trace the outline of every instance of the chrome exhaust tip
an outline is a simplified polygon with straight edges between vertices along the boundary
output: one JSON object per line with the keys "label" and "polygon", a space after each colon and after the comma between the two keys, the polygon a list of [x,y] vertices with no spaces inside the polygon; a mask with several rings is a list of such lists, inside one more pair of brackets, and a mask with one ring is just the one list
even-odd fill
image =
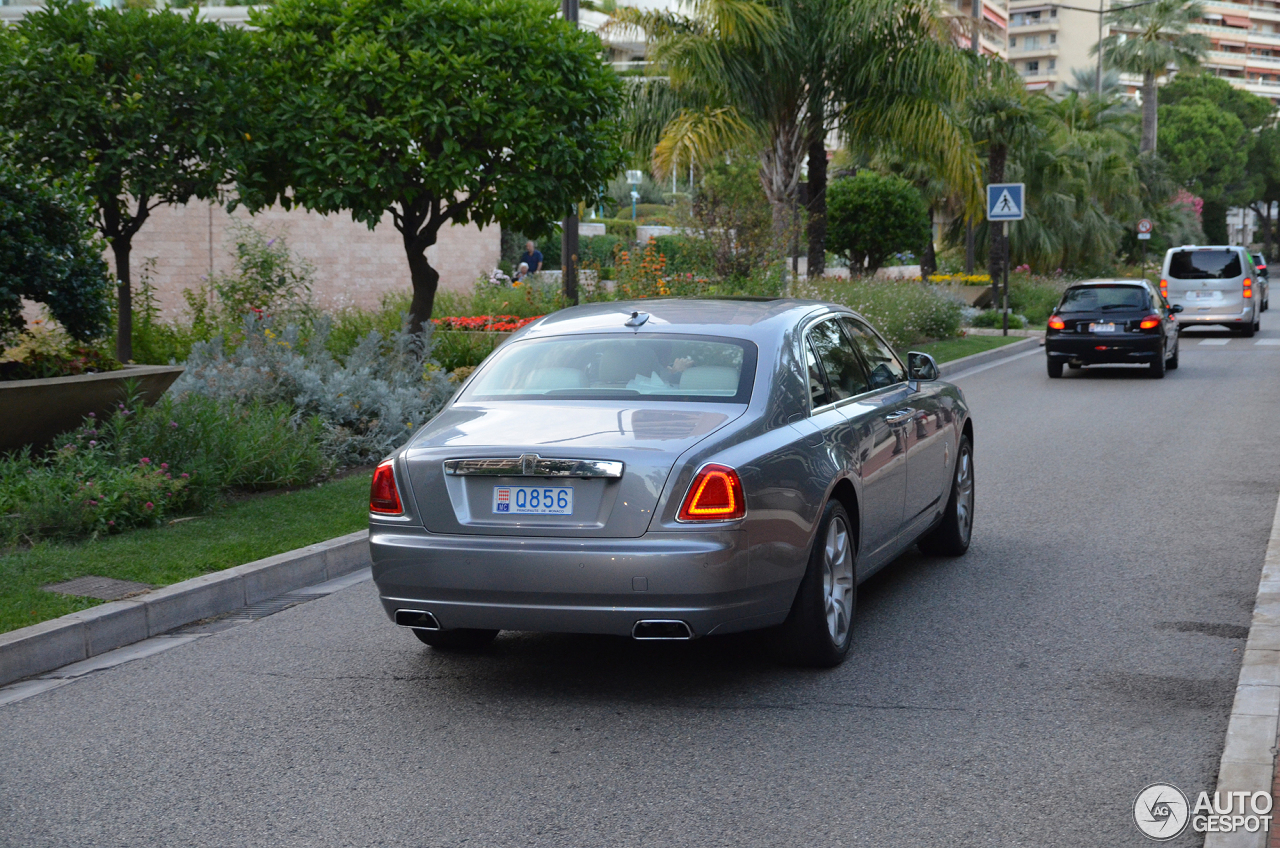
{"label": "chrome exhaust tip", "polygon": [[661,640],[665,641],[678,640],[689,640],[695,637],[689,624],[681,620],[640,620],[634,624],[632,632],[633,639],[642,641]]}
{"label": "chrome exhaust tip", "polygon": [[419,630],[439,631],[441,627],[433,614],[427,611],[402,609],[395,611],[394,620],[397,625]]}

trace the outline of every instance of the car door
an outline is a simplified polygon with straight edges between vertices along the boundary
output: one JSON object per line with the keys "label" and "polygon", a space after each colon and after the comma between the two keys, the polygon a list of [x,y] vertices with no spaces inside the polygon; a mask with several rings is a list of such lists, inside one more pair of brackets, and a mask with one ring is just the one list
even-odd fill
{"label": "car door", "polygon": [[906,442],[903,430],[906,421],[898,413],[897,401],[905,386],[892,383],[877,390],[873,385],[866,364],[840,326],[840,319],[829,318],[810,328],[808,339],[828,384],[833,406],[843,423],[832,425],[840,447],[847,459],[847,466],[860,477],[862,484],[862,529],[859,544],[858,568],[860,577],[882,564],[891,555],[901,525],[906,487]]}

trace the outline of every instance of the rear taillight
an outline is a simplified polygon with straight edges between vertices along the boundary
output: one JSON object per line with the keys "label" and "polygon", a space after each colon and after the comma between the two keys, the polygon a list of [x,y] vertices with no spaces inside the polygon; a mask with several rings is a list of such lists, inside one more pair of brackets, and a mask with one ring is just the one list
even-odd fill
{"label": "rear taillight", "polygon": [[1061,330],[1065,329],[1065,321],[1055,314],[1048,319],[1048,329]]}
{"label": "rear taillight", "polygon": [[1139,328],[1144,330],[1157,328],[1160,324],[1160,316],[1152,314],[1142,319],[1139,324]]}
{"label": "rear taillight", "polygon": [[742,518],[745,514],[745,501],[740,480],[735,470],[724,465],[708,464],[699,470],[690,486],[678,515],[679,521],[721,521]]}
{"label": "rear taillight", "polygon": [[1168,295],[1168,288],[1167,279],[1161,279],[1159,284],[1160,290],[1162,297],[1167,299]]}
{"label": "rear taillight", "polygon": [[1252,280],[1246,277],[1243,282],[1243,298],[1248,299],[1252,299]]}
{"label": "rear taillight", "polygon": [[381,462],[375,470],[371,485],[370,512],[381,514],[394,515],[404,514],[396,483],[392,458]]}

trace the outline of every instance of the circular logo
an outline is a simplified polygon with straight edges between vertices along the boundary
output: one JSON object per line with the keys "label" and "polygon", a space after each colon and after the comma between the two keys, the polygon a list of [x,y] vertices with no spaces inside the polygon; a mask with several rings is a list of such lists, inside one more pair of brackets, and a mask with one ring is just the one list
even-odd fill
{"label": "circular logo", "polygon": [[1141,219],[1136,226],[1139,233],[1150,233],[1153,229],[1153,224],[1151,220],[1147,219]]}
{"label": "circular logo", "polygon": [[1189,819],[1189,811],[1187,799],[1179,789],[1171,784],[1156,783],[1148,786],[1139,793],[1134,802],[1133,813],[1135,823],[1144,835],[1154,840],[1165,841],[1178,836],[1185,828]]}

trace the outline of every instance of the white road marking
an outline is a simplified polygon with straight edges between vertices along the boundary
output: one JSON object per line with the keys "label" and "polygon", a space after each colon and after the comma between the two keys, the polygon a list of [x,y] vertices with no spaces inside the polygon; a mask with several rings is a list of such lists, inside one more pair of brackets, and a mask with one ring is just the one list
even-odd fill
{"label": "white road marking", "polygon": [[1270,338],[1266,339],[1256,340],[1255,345],[1272,346],[1280,346],[1280,339]]}
{"label": "white road marking", "polygon": [[1231,339],[1213,338],[1200,340],[1199,345],[1206,346],[1222,346],[1227,345]]}
{"label": "white road marking", "polygon": [[1043,355],[1043,349],[1038,347],[1015,355],[986,364],[977,366],[954,375],[943,377],[943,381],[952,382],[978,373],[1005,364],[1033,355]]}

